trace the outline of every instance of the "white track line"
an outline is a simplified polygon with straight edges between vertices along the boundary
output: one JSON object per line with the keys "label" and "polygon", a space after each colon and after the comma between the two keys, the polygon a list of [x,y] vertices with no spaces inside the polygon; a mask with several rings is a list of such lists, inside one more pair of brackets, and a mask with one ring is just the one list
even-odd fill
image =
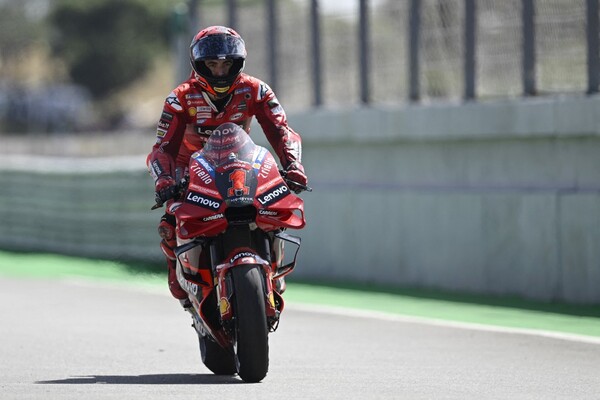
{"label": "white track line", "polygon": [[373,311],[330,306],[325,306],[293,303],[295,304],[286,303],[286,308],[306,312],[314,312],[324,314],[352,317],[368,318],[381,320],[423,324],[428,325],[461,329],[491,332],[537,336],[600,345],[600,337],[575,334],[552,331],[522,328],[518,328],[463,322],[459,322],[439,319],[395,314]]}
{"label": "white track line", "polygon": [[[325,314],[357,318],[365,318],[396,322],[413,323],[469,330],[500,333],[529,335],[576,342],[600,345],[600,337],[575,334],[552,331],[522,328],[517,328],[446,320],[389,313],[359,309],[301,303],[286,302],[284,307],[289,309],[304,312]],[[166,288],[153,285],[140,285],[109,281],[93,281],[86,279],[70,277],[62,279],[66,283],[89,287],[96,286],[117,288],[167,296],[171,297]]]}

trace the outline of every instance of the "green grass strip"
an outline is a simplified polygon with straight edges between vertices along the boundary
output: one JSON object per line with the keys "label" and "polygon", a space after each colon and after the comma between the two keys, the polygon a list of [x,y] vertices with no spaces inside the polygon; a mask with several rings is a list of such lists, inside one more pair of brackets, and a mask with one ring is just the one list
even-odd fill
{"label": "green grass strip", "polygon": [[[421,290],[400,289],[346,284],[310,283],[294,281],[293,275],[289,278],[285,299],[288,304],[298,303],[366,310],[441,320],[501,326],[505,327],[543,330],[600,337],[600,305],[589,306],[536,302],[513,298],[503,298]],[[0,276],[34,279],[56,279],[74,277],[141,285],[151,285],[163,287],[167,291],[165,274],[157,266],[101,260],[95,260],[51,254],[36,254],[0,251]]]}

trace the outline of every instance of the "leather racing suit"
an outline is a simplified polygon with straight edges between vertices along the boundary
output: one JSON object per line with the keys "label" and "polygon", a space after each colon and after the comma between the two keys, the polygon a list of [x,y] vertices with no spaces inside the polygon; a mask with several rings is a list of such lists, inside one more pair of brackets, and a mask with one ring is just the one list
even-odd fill
{"label": "leather racing suit", "polygon": [[[157,128],[157,140],[147,158],[147,166],[155,181],[162,177],[176,177],[176,169],[185,170],[193,153],[201,149],[214,129],[224,122],[235,122],[250,134],[251,117],[255,116],[284,169],[297,165],[301,169],[301,139],[298,133],[289,127],[285,113],[273,91],[267,84],[254,77],[241,73],[234,91],[223,99],[212,100],[192,74],[189,78],[172,91],[166,99]],[[162,239],[161,248],[167,259],[169,274],[169,288],[174,297],[181,300],[187,298],[186,292],[180,287],[175,274],[176,261],[173,249],[176,245],[175,226],[175,217],[166,213],[161,219],[158,230]]]}

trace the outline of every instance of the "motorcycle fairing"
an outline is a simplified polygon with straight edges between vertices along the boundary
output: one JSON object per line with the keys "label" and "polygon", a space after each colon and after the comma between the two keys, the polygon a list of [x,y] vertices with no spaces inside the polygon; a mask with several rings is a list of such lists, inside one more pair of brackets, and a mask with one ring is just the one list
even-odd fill
{"label": "motorcycle fairing", "polygon": [[185,239],[201,236],[215,236],[225,230],[229,224],[224,211],[228,208],[251,206],[257,209],[256,222],[262,230],[271,231],[282,228],[302,229],[305,224],[303,201],[290,191],[279,173],[275,159],[267,149],[250,142],[253,146],[243,159],[232,155],[227,159],[220,157],[221,165],[214,165],[207,159],[202,151],[194,154],[190,161],[190,182],[181,204],[176,211],[178,235]]}

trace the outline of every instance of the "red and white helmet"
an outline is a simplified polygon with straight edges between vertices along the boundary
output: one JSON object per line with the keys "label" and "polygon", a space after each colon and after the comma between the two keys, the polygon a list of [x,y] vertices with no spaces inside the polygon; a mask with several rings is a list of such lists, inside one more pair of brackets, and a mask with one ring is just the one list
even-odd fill
{"label": "red and white helmet", "polygon": [[[212,26],[202,30],[195,35],[190,46],[190,57],[191,65],[195,73],[195,77],[204,90],[216,96],[222,96],[231,92],[235,89],[236,81],[243,70],[247,54],[244,41],[240,35],[234,30],[230,28],[222,26]],[[227,76],[221,77],[215,77],[205,64],[205,60],[232,60],[233,64]]]}

